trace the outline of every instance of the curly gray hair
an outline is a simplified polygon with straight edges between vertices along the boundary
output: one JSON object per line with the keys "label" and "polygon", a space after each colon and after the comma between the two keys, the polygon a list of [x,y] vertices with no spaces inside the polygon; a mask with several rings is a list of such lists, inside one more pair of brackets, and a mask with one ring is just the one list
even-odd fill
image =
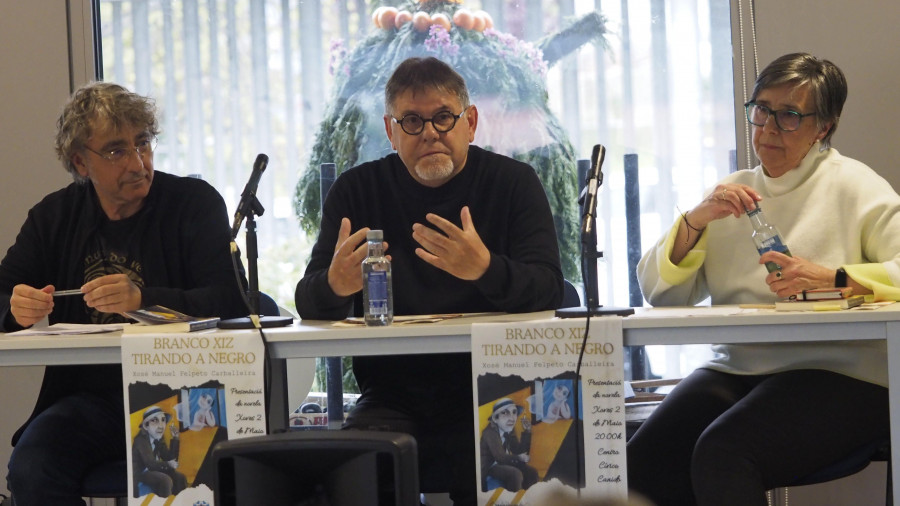
{"label": "curly gray hair", "polygon": [[57,130],[55,148],[57,155],[64,167],[73,177],[76,182],[86,182],[87,178],[80,175],[72,160],[74,154],[85,148],[86,143],[97,128],[119,128],[130,126],[145,130],[155,137],[159,132],[158,121],[156,116],[157,110],[153,99],[136,94],[117,84],[104,82],[93,82],[83,86],[74,92],[57,120]]}

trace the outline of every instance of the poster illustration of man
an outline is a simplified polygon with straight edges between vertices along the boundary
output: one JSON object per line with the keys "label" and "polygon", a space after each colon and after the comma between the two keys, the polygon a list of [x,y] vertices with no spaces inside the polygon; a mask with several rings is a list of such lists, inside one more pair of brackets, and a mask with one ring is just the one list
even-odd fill
{"label": "poster illustration of man", "polygon": [[624,378],[621,353],[622,318],[605,318],[591,324],[588,336],[583,322],[561,319],[551,319],[540,321],[472,324],[472,357],[474,450],[480,453],[475,482],[479,504],[556,504],[560,493],[575,494],[582,498],[628,497],[625,461]]}
{"label": "poster illustration of man", "polygon": [[[477,393],[479,417],[480,483],[482,492],[500,488],[511,491],[527,489],[534,484],[555,479],[574,488],[580,482],[575,461],[576,423],[580,423],[580,416],[576,416],[573,409],[574,402],[572,393],[574,380],[569,372],[550,378],[525,379],[517,375],[504,376],[488,373],[477,377]],[[504,432],[508,440],[507,449],[502,448]],[[557,418],[547,418],[548,413],[555,413]],[[505,465],[515,467],[519,473],[514,472]]]}
{"label": "poster illustration of man", "polygon": [[[483,482],[482,490],[490,490],[499,487],[513,491],[526,489],[538,481],[538,471],[529,465],[531,441],[531,423],[528,417],[521,417],[524,408],[515,404],[511,398],[502,398],[495,403],[488,424],[481,434],[481,461]],[[522,429],[520,435],[516,435],[515,428],[520,420]]]}
{"label": "poster illustration of man", "polygon": [[[170,423],[173,416],[154,405],[144,410],[141,425],[133,443],[132,455],[134,479],[138,493],[143,490],[161,497],[176,495],[187,487],[187,478],[177,470],[179,463],[179,431],[176,424]],[[167,426],[170,433],[169,442],[164,438]]]}
{"label": "poster illustration of man", "polygon": [[167,385],[138,382],[129,384],[132,451],[133,496],[137,498],[152,494],[163,498],[176,495],[185,489],[203,485],[211,490],[214,486],[214,471],[211,456],[213,445],[228,438],[223,385],[214,381],[199,385],[174,388]]}

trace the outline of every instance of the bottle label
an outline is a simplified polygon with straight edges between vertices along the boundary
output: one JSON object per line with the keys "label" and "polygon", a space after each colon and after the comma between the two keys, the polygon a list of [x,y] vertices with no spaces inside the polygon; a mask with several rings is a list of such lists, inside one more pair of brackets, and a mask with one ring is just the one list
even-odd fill
{"label": "bottle label", "polygon": [[383,271],[374,271],[367,274],[368,290],[368,313],[371,315],[377,315],[379,316],[388,314],[388,296],[387,273]]}
{"label": "bottle label", "polygon": [[[792,256],[787,246],[781,241],[780,236],[775,236],[763,242],[761,246],[758,249],[759,254],[761,255],[768,251],[775,251],[780,252],[788,256]],[[780,266],[773,262],[769,261],[765,265],[768,272],[773,272],[781,268]]]}
{"label": "bottle label", "polygon": [[775,236],[763,242],[758,249],[760,255],[768,251],[776,251],[790,255],[787,247],[781,240],[780,236]]}

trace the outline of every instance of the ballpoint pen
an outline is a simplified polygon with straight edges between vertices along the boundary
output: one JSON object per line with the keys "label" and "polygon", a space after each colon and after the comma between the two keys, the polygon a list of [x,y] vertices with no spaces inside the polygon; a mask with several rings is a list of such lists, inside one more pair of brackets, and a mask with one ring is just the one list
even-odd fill
{"label": "ballpoint pen", "polygon": [[82,293],[80,289],[71,289],[67,290],[60,290],[53,292],[52,296],[56,297],[61,296],[78,295],[82,295]]}

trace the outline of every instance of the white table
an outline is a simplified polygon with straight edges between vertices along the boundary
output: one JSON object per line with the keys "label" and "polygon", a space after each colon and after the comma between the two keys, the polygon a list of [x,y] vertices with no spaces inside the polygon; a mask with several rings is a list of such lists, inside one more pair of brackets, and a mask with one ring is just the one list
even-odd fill
{"label": "white table", "polygon": [[[684,310],[662,309],[638,310],[637,315],[623,319],[624,344],[633,346],[683,344],[855,340],[886,340],[887,352],[892,441],[900,441],[900,303],[872,311],[783,312],[765,311],[727,315],[719,314],[728,308],[691,309],[692,316],[685,316]],[[539,313],[475,315],[429,324],[365,328],[345,328],[333,326],[332,322],[302,321],[289,327],[269,329],[265,331],[275,363],[290,358],[336,356],[469,352],[472,323],[525,321],[551,318],[553,311]],[[0,337],[0,366],[105,363],[120,363],[120,334],[55,337]],[[286,425],[286,406],[277,392],[271,412],[273,430]],[[892,462],[900,462],[900,443],[892,446]],[[900,466],[893,465],[893,483],[900,483]],[[894,501],[900,505],[900,487],[894,487]],[[214,332],[256,332],[252,330],[219,331]]]}
{"label": "white table", "polygon": [[67,365],[121,363],[121,331],[102,334],[91,334],[60,336],[10,336],[0,333],[0,366]]}

